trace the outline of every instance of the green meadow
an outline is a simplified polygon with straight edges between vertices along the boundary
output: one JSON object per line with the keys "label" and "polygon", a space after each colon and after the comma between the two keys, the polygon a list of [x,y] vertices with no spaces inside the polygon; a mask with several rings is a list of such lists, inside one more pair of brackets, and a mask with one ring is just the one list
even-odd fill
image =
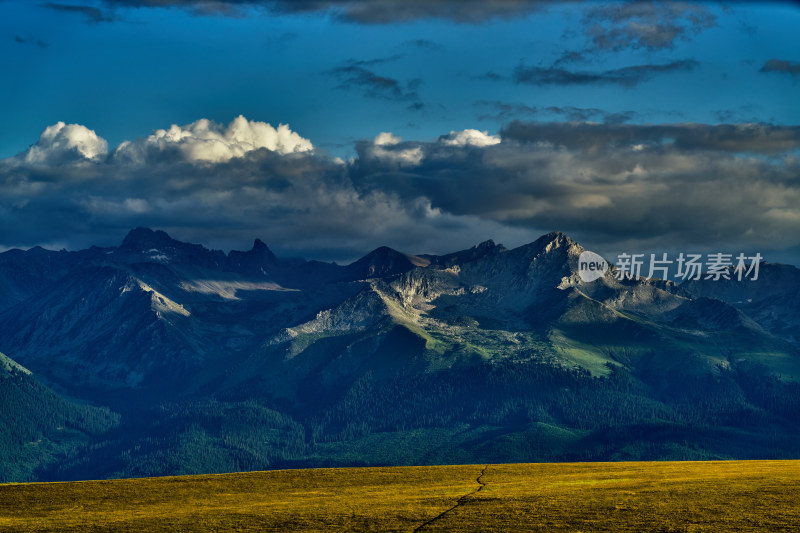
{"label": "green meadow", "polygon": [[210,475],[54,483],[0,484],[0,530],[17,532],[188,531],[510,531],[573,532],[618,531],[641,532],[795,532],[800,522],[800,461],[723,461],[719,462],[662,462],[562,463],[310,469]]}

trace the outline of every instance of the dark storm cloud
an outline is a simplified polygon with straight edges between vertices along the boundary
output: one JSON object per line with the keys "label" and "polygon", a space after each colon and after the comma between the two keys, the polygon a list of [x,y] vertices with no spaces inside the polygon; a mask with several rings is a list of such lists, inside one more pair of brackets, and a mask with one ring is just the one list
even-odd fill
{"label": "dark storm cloud", "polygon": [[654,50],[672,47],[676,39],[685,39],[715,25],[716,17],[707,7],[699,3],[693,4],[681,2],[616,2],[618,3],[596,5],[585,11],[583,20],[588,38],[595,49],[619,50],[643,48]]}
{"label": "dark storm cloud", "polygon": [[[406,199],[424,198],[442,212],[496,221],[508,226],[530,228],[556,228],[589,236],[597,243],[639,242],[655,247],[700,245],[781,247],[798,244],[800,231],[800,163],[797,152],[800,128],[762,125],[713,126],[696,124],[651,126],[583,124],[546,124],[514,122],[502,133],[503,143],[487,146],[451,146],[440,141],[399,143],[389,152],[368,142],[357,145],[358,158],[353,162],[353,181],[361,191],[393,192]],[[414,155],[418,164],[397,165],[400,154]]]}
{"label": "dark storm cloud", "polygon": [[[425,199],[402,200],[395,194],[378,191],[360,192],[353,187],[348,164],[306,149],[302,139],[277,131],[285,153],[252,146],[252,138],[241,123],[224,131],[200,120],[192,125],[159,130],[147,138],[128,141],[109,151],[105,140],[83,126],[59,124],[47,129],[38,142],[20,155],[0,161],[0,248],[40,244],[74,249],[94,244],[114,246],[131,227],[149,226],[167,229],[180,237],[222,247],[248,245],[258,236],[286,254],[329,249],[368,251],[386,243],[416,251],[435,250],[442,238],[471,247],[476,228],[498,228],[497,223],[472,221],[435,211]],[[486,238],[499,232],[486,230],[477,232]]]}
{"label": "dark storm cloud", "polygon": [[502,132],[503,138],[527,143],[545,141],[571,149],[597,151],[603,149],[625,149],[633,145],[644,145],[688,153],[707,150],[733,153],[774,155],[797,150],[800,145],[800,126],[778,126],[763,124],[728,124],[715,126],[702,124],[633,125],[582,124],[578,126],[565,123],[537,123],[514,121]]}
{"label": "dark storm cloud", "polygon": [[512,74],[512,79],[517,83],[537,85],[560,85],[564,86],[577,85],[612,84],[630,88],[649,80],[658,75],[676,72],[684,72],[694,70],[699,64],[696,60],[686,59],[663,64],[651,64],[637,65],[603,71],[577,71],[564,69],[553,66],[546,68],[521,65],[515,68]]}
{"label": "dark storm cloud", "polygon": [[115,16],[109,12],[92,6],[52,3],[44,3],[42,6],[55,11],[72,14],[77,14],[84,17],[85,22],[92,24],[117,21]]}
{"label": "dark storm cloud", "polygon": [[365,251],[385,243],[409,251],[451,251],[476,239],[512,235],[536,237],[541,230],[562,229],[607,247],[632,242],[647,248],[714,246],[766,250],[800,245],[800,127],[758,125],[545,123],[512,121],[497,137],[473,129],[454,132],[427,141],[401,139],[387,132],[356,144],[356,157],[347,163],[313,151],[307,141],[283,129],[275,149],[253,148],[253,136],[266,128],[240,118],[225,131],[205,121],[155,132],[149,138],[126,142],[109,152],[103,139],[82,126],[59,124],[48,129],[30,150],[0,162],[0,246],[115,244],[130,226],[157,226],[203,243],[247,243],[257,235],[280,250],[344,249]]}
{"label": "dark storm cloud", "polygon": [[589,121],[598,121],[609,124],[621,124],[634,119],[637,115],[635,111],[610,112],[596,108],[583,108],[568,106],[554,106],[540,107],[517,103],[510,103],[495,101],[479,100],[474,103],[475,107],[481,110],[477,120],[493,120],[501,122],[506,122],[520,118],[530,118],[548,115],[555,115],[560,116],[570,121],[584,122]]}
{"label": "dark storm cloud", "polygon": [[417,78],[409,80],[404,83],[395,78],[380,75],[365,67],[368,66],[393,61],[401,56],[391,58],[362,61],[352,61],[347,64],[328,71],[330,75],[340,80],[339,89],[362,89],[364,97],[405,102],[410,102],[409,107],[420,110],[424,105],[421,101],[417,90],[423,81]]}
{"label": "dark storm cloud", "polygon": [[770,59],[764,63],[759,72],[764,73],[781,73],[796,76],[800,75],[800,62],[796,62],[776,59]]}

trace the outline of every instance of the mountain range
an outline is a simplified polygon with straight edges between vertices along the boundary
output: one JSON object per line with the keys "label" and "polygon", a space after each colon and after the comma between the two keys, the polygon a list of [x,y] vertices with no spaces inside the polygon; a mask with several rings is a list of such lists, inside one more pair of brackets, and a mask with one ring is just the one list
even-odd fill
{"label": "mountain range", "polygon": [[411,255],[382,246],[349,265],[279,258],[258,238],[250,250],[223,252],[172,239],[166,232],[137,227],[116,247],[93,247],[82,251],[12,250],[0,254],[0,420],[0,481],[85,479],[321,466],[643,459],[800,458],[800,270],[790,265],[762,263],[759,280],[698,280],[679,284],[658,279],[618,280],[613,267],[597,281],[583,282],[577,269],[582,246],[558,231],[511,250],[489,241],[449,255]]}

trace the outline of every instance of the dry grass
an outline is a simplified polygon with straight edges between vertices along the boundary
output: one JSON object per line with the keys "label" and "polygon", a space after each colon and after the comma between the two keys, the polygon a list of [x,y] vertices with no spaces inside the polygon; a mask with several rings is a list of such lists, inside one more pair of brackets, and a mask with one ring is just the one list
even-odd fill
{"label": "dry grass", "polygon": [[83,531],[414,531],[424,524],[420,531],[620,531],[643,532],[749,531],[756,532],[796,531],[800,522],[800,461],[537,464],[303,470],[89,482],[0,485],[0,531]]}

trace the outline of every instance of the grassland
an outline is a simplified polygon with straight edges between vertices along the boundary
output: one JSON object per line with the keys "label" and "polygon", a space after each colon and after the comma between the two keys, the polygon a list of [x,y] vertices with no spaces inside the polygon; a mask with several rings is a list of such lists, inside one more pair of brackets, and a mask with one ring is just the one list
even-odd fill
{"label": "grassland", "polygon": [[289,470],[233,474],[62,483],[0,484],[0,531],[41,531],[80,532],[126,531],[492,531],[592,532],[597,531],[666,532],[740,531],[765,532],[797,531],[800,520],[800,461],[735,461],[707,462],[525,464]]}

